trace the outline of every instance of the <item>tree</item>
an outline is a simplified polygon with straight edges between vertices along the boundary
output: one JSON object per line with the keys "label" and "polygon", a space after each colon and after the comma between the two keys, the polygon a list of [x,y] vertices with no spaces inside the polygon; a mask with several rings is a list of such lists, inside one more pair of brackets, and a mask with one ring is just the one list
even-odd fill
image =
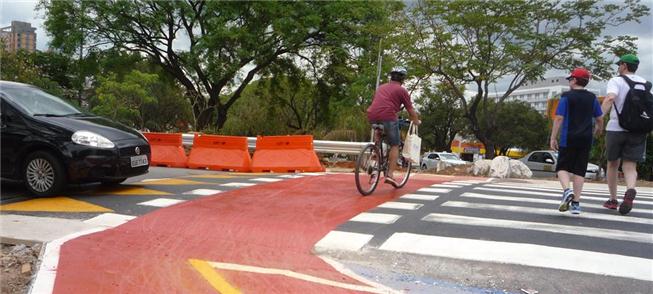
{"label": "tree", "polygon": [[[420,67],[427,73],[434,74],[452,86],[459,85],[471,85],[477,94],[467,98],[464,92],[454,86],[456,96],[459,100],[472,132],[485,146],[489,157],[493,156],[500,126],[496,115],[507,97],[526,82],[539,80],[548,69],[568,69],[581,65],[590,68],[596,77],[607,77],[612,54],[637,49],[632,36],[609,37],[600,35],[607,26],[617,26],[630,21],[637,21],[643,16],[648,14],[649,8],[635,0],[628,0],[618,4],[600,4],[596,1],[557,1],[539,0],[497,1],[459,0],[455,1],[419,1],[407,12],[405,30],[400,33],[413,50],[406,50],[405,56],[413,64]],[[490,85],[505,77],[510,81],[505,93],[499,97],[488,97]],[[492,99],[496,99],[497,107],[492,108]],[[483,119],[478,115],[484,111]]]}
{"label": "tree", "polygon": [[[518,101],[508,101],[501,104],[495,104],[483,109],[489,109],[487,115],[496,115],[497,129],[495,135],[495,143],[496,149],[500,155],[506,155],[509,148],[519,148],[527,150],[534,150],[541,149],[547,144],[549,136],[549,130],[547,127],[547,120],[544,116],[524,102]],[[483,118],[479,121],[487,121],[483,116],[487,114],[480,111],[479,116]],[[494,110],[495,107],[500,109]]]}
{"label": "tree", "polygon": [[451,144],[457,133],[464,129],[464,123],[459,101],[452,93],[447,84],[439,83],[434,90],[426,88],[420,98],[415,100],[420,107],[420,112],[422,123],[419,128],[422,139],[422,144],[426,149],[451,152]]}
{"label": "tree", "polygon": [[[2,67],[0,71],[0,80],[12,81],[30,84],[38,87],[49,93],[67,99],[65,81],[66,63],[61,61],[62,56],[53,53],[29,52],[24,50],[20,50],[16,52],[5,52],[4,47],[0,47],[0,63]],[[46,59],[49,63],[40,63]],[[63,86],[57,82],[62,82]]]}
{"label": "tree", "polygon": [[[311,62],[320,63],[329,63],[329,59],[318,59],[324,55],[317,54],[337,47],[355,51],[359,38],[369,39],[369,27],[384,22],[389,8],[401,8],[396,4],[384,4],[365,2],[293,2],[253,1],[249,2],[221,1],[84,1],[84,12],[88,20],[87,36],[96,43],[106,42],[120,49],[145,54],[176,78],[186,91],[186,96],[191,104],[197,129],[201,130],[212,124],[219,130],[225,124],[229,110],[239,98],[247,85],[266,68],[281,58],[301,56],[313,50]],[[56,9],[55,0],[44,5],[48,19],[59,19],[67,15]],[[49,31],[55,36],[66,34],[65,30],[52,27]]]}
{"label": "tree", "polygon": [[98,105],[93,108],[93,112],[110,118],[139,129],[143,129],[145,125],[145,119],[143,113],[143,106],[154,103],[157,100],[152,96],[153,88],[157,81],[158,76],[154,74],[149,74],[134,70],[126,75],[122,81],[118,80],[114,73],[104,78],[100,78],[100,86],[97,90]]}

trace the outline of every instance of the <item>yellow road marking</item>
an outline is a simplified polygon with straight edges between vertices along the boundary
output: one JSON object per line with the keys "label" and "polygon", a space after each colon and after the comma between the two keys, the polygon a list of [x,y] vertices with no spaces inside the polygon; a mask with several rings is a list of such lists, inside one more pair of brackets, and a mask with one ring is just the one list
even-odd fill
{"label": "yellow road marking", "polygon": [[55,212],[112,212],[113,210],[100,206],[66,197],[51,197],[49,198],[40,198],[19,202],[4,205],[0,205],[0,210],[5,211],[32,211]]}
{"label": "yellow road marking", "polygon": [[201,182],[183,179],[159,179],[161,180],[143,181],[137,183],[137,184],[158,185],[196,185],[213,184],[211,183]]}
{"label": "yellow road marking", "polygon": [[[350,284],[326,279],[283,269],[268,268],[231,263],[209,262],[193,259],[189,261],[196,261],[204,263],[206,267],[211,267],[214,269],[219,269],[263,274],[278,275],[282,275],[287,277],[310,282],[318,284],[358,291],[373,293],[387,293],[390,291],[365,285]],[[205,267],[204,270],[208,270]]]}
{"label": "yellow road marking", "polygon": [[236,176],[256,176],[267,175],[271,175],[274,173],[260,173],[246,172],[248,173],[242,172],[231,172],[228,174]]}
{"label": "yellow road marking", "polygon": [[94,194],[101,194],[124,195],[171,195],[171,193],[139,187],[122,186],[122,187],[114,189],[107,189],[98,191]]}
{"label": "yellow road marking", "polygon": [[189,259],[189,263],[213,286],[213,288],[223,294],[240,294],[241,292],[230,284],[220,275],[214,270],[208,262],[201,260],[193,259]]}

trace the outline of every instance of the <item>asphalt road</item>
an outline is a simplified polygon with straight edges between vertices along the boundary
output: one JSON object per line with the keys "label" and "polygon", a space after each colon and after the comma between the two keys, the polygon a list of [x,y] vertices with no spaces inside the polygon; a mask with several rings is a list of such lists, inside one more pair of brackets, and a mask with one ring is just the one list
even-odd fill
{"label": "asphalt road", "polygon": [[[433,176],[434,186],[396,199],[368,211],[361,211],[361,215],[336,227],[326,238],[334,232],[350,233],[366,237],[367,242],[353,250],[318,245],[318,252],[343,264],[358,275],[396,289],[403,289],[411,293],[646,293],[653,287],[653,189],[641,188],[634,210],[627,216],[602,208],[607,186],[599,184],[588,184],[582,200],[583,213],[578,217],[556,211],[560,190],[556,181],[502,181],[489,183],[479,178],[469,182],[448,182],[447,178]],[[64,194],[37,203],[18,185],[3,182],[1,214],[14,214],[72,219],[88,219],[108,211],[138,217],[179,201],[186,201],[270,181],[281,181],[294,175],[270,174],[243,174],[154,167],[146,175],[129,179],[120,186],[106,187],[94,184],[70,187]],[[330,186],[326,181],[323,193],[329,193]]]}

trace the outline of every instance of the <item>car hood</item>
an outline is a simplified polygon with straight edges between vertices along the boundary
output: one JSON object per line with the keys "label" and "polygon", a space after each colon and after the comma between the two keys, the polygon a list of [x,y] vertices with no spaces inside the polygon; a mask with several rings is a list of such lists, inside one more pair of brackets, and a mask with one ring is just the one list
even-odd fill
{"label": "car hood", "polygon": [[139,132],[122,124],[110,120],[102,117],[94,116],[85,116],[83,117],[34,117],[39,120],[56,125],[64,129],[74,132],[83,130],[93,132],[113,141],[124,140],[138,138],[142,138]]}
{"label": "car hood", "polygon": [[599,168],[599,166],[595,164],[589,163],[587,165],[587,170],[598,170]]}

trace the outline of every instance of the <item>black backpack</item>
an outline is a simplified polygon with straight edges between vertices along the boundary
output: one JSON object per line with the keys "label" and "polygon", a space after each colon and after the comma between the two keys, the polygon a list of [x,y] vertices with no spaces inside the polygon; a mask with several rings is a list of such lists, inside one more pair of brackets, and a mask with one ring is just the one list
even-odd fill
{"label": "black backpack", "polygon": [[[624,75],[620,75],[628,84],[630,88],[625,97],[624,104],[620,113],[616,108],[616,103],[614,106],[618,116],[619,125],[624,129],[634,133],[647,133],[653,131],[653,95],[650,91],[652,86],[651,82],[642,83],[633,81]],[[638,85],[642,85],[644,90],[634,88]]]}

